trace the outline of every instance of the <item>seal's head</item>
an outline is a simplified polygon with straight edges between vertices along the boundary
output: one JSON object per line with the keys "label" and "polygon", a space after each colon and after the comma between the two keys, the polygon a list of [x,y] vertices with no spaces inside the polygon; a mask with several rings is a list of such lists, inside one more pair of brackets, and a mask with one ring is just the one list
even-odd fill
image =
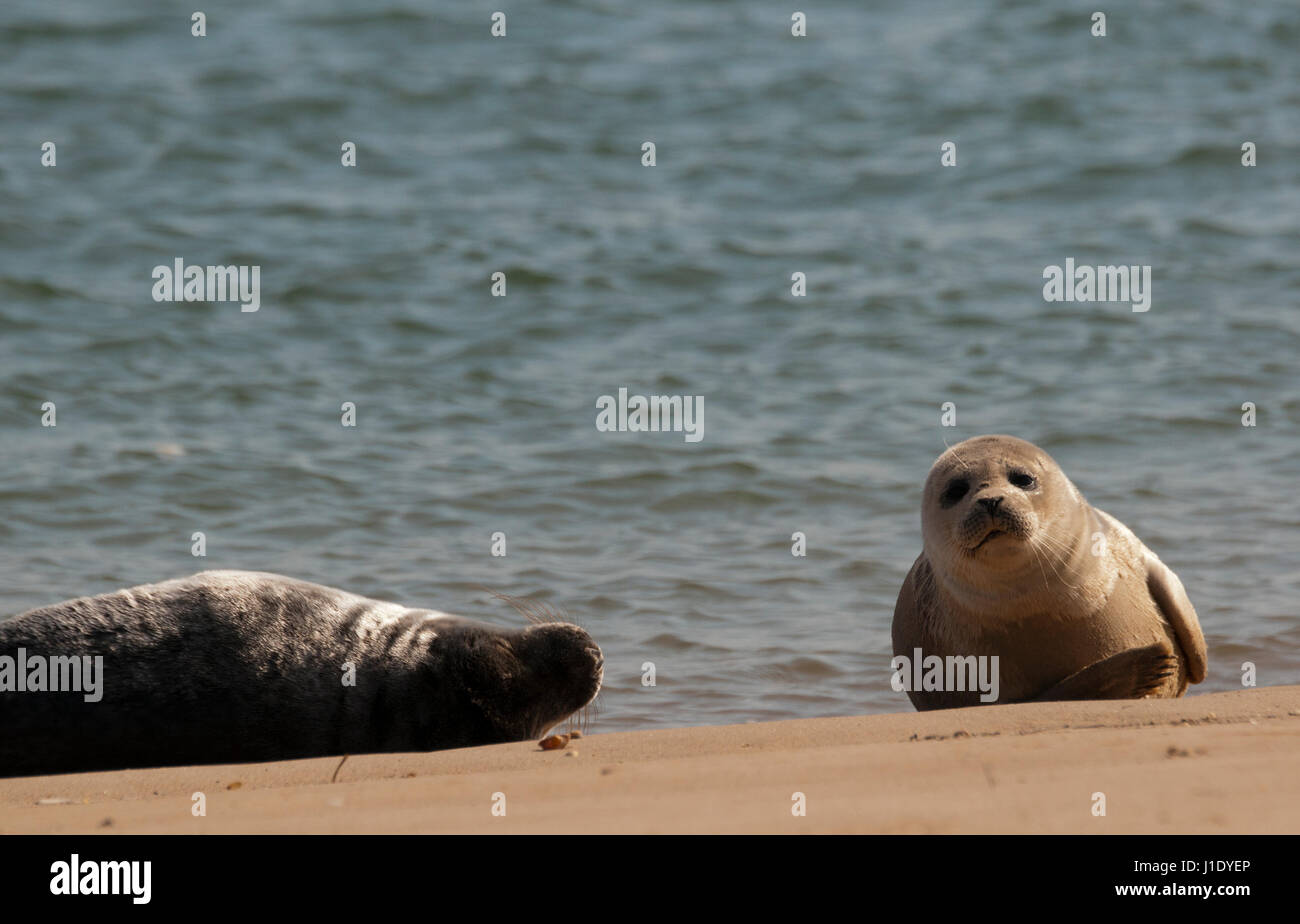
{"label": "seal's head", "polygon": [[1084,504],[1077,490],[1049,455],[1028,441],[1008,436],[979,436],[957,444],[942,454],[932,466],[924,488],[922,525],[926,554],[935,568],[955,578],[992,580],[1000,572],[1014,573],[1037,561],[1058,559],[1067,549],[1060,544],[1060,533],[1073,533],[1072,524],[1061,521],[1075,517]]}
{"label": "seal's head", "polygon": [[470,708],[464,711],[477,717],[468,743],[475,744],[524,740],[540,737],[545,731],[592,703],[603,681],[603,653],[585,630],[570,623],[548,622],[521,629],[505,629],[469,620],[459,620],[440,629],[436,643],[445,655],[437,680],[446,690],[449,678]]}

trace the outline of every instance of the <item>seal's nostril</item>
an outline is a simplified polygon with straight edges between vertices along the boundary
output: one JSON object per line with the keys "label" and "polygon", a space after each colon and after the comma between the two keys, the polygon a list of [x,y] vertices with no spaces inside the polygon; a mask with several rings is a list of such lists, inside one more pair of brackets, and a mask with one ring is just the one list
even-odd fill
{"label": "seal's nostril", "polygon": [[977,503],[986,508],[991,513],[995,511],[1000,504],[1003,498],[1001,497],[996,497],[992,498],[981,498],[977,500]]}

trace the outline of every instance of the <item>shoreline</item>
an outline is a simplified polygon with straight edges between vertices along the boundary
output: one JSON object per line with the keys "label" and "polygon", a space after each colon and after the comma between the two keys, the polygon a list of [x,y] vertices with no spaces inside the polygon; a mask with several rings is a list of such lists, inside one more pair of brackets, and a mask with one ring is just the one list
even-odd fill
{"label": "shoreline", "polygon": [[[428,753],[350,755],[255,764],[176,767],[0,779],[0,834],[153,833],[1298,833],[1300,820],[1300,686],[1277,686],[1168,699],[1031,703],[944,710],[583,735],[562,751],[542,751],[534,741]],[[207,815],[193,816],[191,796],[203,792]],[[1106,817],[1093,816],[1094,793],[1105,793]],[[804,793],[807,815],[793,816],[793,793]],[[501,799],[504,793],[505,816],[492,814]]]}

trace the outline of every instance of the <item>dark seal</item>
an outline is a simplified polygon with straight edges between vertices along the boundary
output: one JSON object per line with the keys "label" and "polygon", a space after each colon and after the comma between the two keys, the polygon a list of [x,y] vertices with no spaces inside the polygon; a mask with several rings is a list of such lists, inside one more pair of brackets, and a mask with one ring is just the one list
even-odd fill
{"label": "dark seal", "polygon": [[[281,760],[337,754],[434,750],[533,739],[593,701],[601,685],[603,654],[584,629],[558,621],[509,630],[431,610],[413,609],[274,574],[239,571],[207,571],[186,578],[70,600],[26,612],[0,624],[0,777],[153,766]],[[93,680],[100,687],[92,692],[65,689],[85,665],[82,687]],[[102,675],[92,678],[94,659],[102,656]]]}

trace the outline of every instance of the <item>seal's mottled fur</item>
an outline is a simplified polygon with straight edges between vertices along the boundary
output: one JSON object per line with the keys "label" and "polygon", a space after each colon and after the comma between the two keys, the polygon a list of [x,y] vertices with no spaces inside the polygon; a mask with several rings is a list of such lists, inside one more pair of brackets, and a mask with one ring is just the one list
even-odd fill
{"label": "seal's mottled fur", "polygon": [[[505,629],[429,610],[411,609],[271,573],[212,570],[181,579],[70,600],[34,610],[0,623],[0,655],[103,656],[102,701],[88,703],[80,692],[0,692],[0,776],[147,766],[274,760],[346,753],[429,750],[531,739],[588,704],[599,690],[604,660],[586,631],[564,622]],[[355,665],[355,687],[342,683],[348,663]]]}

